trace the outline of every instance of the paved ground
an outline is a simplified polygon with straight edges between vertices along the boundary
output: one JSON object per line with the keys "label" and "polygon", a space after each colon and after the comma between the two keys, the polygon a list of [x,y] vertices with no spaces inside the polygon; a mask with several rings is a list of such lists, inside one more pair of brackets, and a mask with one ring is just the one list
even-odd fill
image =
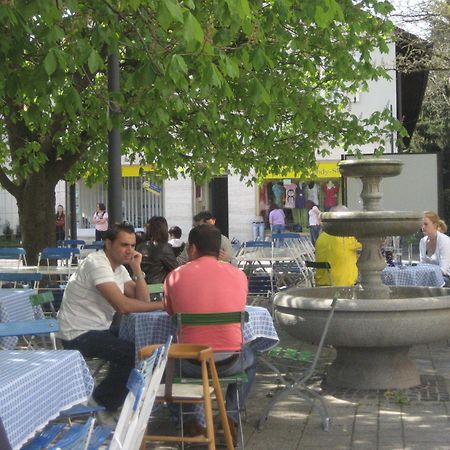
{"label": "paved ground", "polygon": [[[345,449],[359,450],[390,449],[432,450],[441,449],[450,449],[449,385],[450,379],[450,348],[445,341],[428,346],[417,346],[412,349],[411,354],[419,368],[422,384],[418,387],[402,391],[367,391],[345,390],[333,392],[323,392],[332,420],[330,430],[323,431],[317,405],[311,405],[293,393],[275,405],[262,431],[256,431],[254,426],[264,406],[270,400],[270,396],[277,388],[276,377],[262,368],[257,377],[256,384],[247,404],[247,419],[244,425],[245,447],[250,450]],[[334,357],[334,349],[324,349],[317,375],[314,380],[316,388],[320,390],[320,384],[327,367]],[[160,411],[156,416],[154,425],[160,433],[167,425],[167,418]],[[299,348],[300,344],[280,331],[281,342],[285,346]],[[147,448],[170,449],[178,447],[162,445]],[[298,363],[290,367],[286,367],[292,372],[297,371]],[[302,344],[301,349],[312,350],[307,346]]]}

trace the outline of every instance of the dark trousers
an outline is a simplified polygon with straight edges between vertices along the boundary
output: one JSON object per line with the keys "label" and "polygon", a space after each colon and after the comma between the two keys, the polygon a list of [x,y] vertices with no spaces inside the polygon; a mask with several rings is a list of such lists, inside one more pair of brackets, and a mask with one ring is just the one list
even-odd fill
{"label": "dark trousers", "polygon": [[121,339],[111,330],[98,331],[94,330],[85,333],[78,337],[70,341],[62,341],[63,345],[65,349],[78,350],[85,357],[96,357],[110,362],[107,375],[99,385],[94,389],[93,396],[94,400],[101,405],[105,406],[108,411],[115,411],[118,407],[122,406],[128,391],[126,385],[130,372],[135,366],[135,348],[134,343]]}
{"label": "dark trousers", "polygon": [[95,240],[98,241],[104,240],[104,237],[106,233],[106,231],[100,231],[96,229],[95,232]]}

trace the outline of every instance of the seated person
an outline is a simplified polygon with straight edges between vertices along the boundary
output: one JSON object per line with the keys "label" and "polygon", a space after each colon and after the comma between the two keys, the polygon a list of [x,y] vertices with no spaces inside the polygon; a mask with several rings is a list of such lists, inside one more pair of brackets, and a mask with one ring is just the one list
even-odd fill
{"label": "seated person", "polygon": [[[108,373],[102,382],[94,389],[93,399],[96,403],[105,406],[110,415],[109,419],[114,420],[113,414],[122,404],[128,392],[126,384],[130,371],[135,365],[135,352],[134,343],[119,338],[111,325],[115,312],[123,314],[134,312],[146,312],[162,309],[162,302],[150,302],[147,285],[140,266],[142,255],[135,250],[136,237],[133,227],[127,223],[113,225],[105,235],[105,249],[90,254],[81,262],[77,270],[70,278],[64,293],[61,308],[57,315],[61,331],[56,335],[61,339],[64,349],[78,350],[86,357],[97,357],[110,362]],[[131,277],[123,265],[128,263],[134,275]]]}
{"label": "seated person", "polygon": [[[358,281],[358,270],[357,266],[358,252],[362,247],[360,243],[353,237],[346,237],[334,236],[322,231],[318,237],[315,246],[315,253],[316,261],[321,262],[328,262],[331,267],[331,281],[334,286],[352,286]],[[316,285],[321,286],[330,285],[330,279],[326,269],[316,269]],[[346,211],[348,209],[344,206],[331,207],[330,212]]]}
{"label": "seated person", "polygon": [[170,240],[169,238],[168,244],[172,246],[175,256],[176,257],[184,250],[185,244],[181,239],[182,232],[181,228],[177,226],[172,226],[168,231]]}
{"label": "seated person", "polygon": [[135,249],[142,254],[142,260],[141,267],[144,272],[147,284],[162,283],[169,272],[170,272],[179,265],[172,248],[168,242],[168,225],[165,217],[156,216],[151,217],[146,225],[146,241],[138,245]]}
{"label": "seated person", "polygon": [[[234,252],[230,241],[227,237],[222,234],[221,237],[221,245],[219,257],[219,260],[232,263],[233,265],[237,265],[237,261],[234,257]],[[193,217],[193,227],[203,224],[215,225],[216,220],[212,214],[208,211],[202,211]],[[184,249],[182,253],[177,258],[180,264],[183,264],[188,261],[189,257],[188,252],[188,243]]]}
{"label": "seated person", "polygon": [[443,220],[441,220],[437,214],[431,211],[425,211],[424,214],[422,224],[422,231],[424,235],[419,244],[420,262],[435,264],[440,266],[445,282],[446,287],[450,287],[450,237],[444,234],[447,230],[447,226]]}
{"label": "seated person", "polygon": [[[248,288],[248,283],[244,273],[230,264],[226,264],[218,260],[221,244],[221,234],[219,229],[212,225],[203,224],[193,228],[190,232],[188,240],[189,262],[170,273],[164,282],[164,305],[167,312],[171,315],[181,312],[202,313],[244,311],[246,303]],[[224,325],[198,326],[190,326],[181,331],[180,342],[207,345],[220,352],[241,350],[242,340],[241,328],[240,324],[228,324]],[[240,401],[243,406],[250,391],[256,371],[255,358],[253,352],[248,346],[244,346],[238,359],[234,355],[222,360],[217,367],[219,375],[230,375],[243,370],[247,372],[248,382],[243,385],[240,394]],[[234,382],[228,386],[226,396],[227,409],[229,417],[230,426],[233,432],[238,421],[237,386]],[[183,373],[188,376],[200,376],[200,366],[193,363],[183,362]],[[191,429],[203,428],[202,418],[197,417],[196,422],[190,424]]]}

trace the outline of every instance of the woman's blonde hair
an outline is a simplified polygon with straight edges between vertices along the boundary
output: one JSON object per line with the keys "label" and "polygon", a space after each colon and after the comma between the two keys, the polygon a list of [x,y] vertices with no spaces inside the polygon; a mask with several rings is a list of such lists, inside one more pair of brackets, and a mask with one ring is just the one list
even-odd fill
{"label": "woman's blonde hair", "polygon": [[447,230],[447,226],[445,222],[434,212],[432,211],[426,211],[422,214],[426,217],[434,224],[437,226],[438,231],[445,233]]}

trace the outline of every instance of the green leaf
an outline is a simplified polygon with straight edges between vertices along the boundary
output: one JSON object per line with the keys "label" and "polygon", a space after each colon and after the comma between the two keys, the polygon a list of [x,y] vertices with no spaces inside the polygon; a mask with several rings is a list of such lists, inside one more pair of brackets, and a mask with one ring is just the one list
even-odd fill
{"label": "green leaf", "polygon": [[192,50],[196,43],[203,43],[204,39],[204,35],[203,30],[199,22],[191,12],[188,12],[184,23],[184,37],[188,45],[188,48]]}
{"label": "green leaf", "polygon": [[45,58],[43,64],[44,62],[44,68],[47,74],[50,76],[54,73],[57,67],[57,60],[55,56],[54,51],[55,50],[51,49]]}
{"label": "green leaf", "polygon": [[176,0],[164,0],[164,3],[172,18],[176,21],[182,23],[184,23],[183,15],[183,11]]}
{"label": "green leaf", "polygon": [[92,74],[96,73],[103,65],[103,61],[98,53],[95,49],[92,49],[89,56],[88,61],[88,65],[89,69]]}

